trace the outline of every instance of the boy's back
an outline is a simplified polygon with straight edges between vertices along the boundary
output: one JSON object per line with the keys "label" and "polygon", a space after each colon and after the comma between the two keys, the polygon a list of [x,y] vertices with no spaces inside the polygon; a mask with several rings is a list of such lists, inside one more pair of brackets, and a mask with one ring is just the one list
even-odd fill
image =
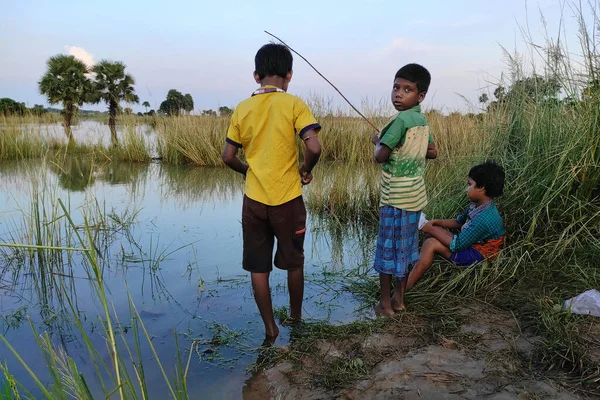
{"label": "boy's back", "polygon": [[[234,111],[221,158],[230,168],[246,177],[245,195],[242,206],[242,222],[243,248],[242,267],[251,273],[253,294],[265,327],[265,344],[274,344],[279,332],[273,313],[269,277],[274,266],[287,271],[290,300],[290,318],[297,321],[301,319],[304,288],[304,243],[306,228],[306,211],[302,195],[301,184],[309,184],[312,180],[312,171],[320,156],[321,146],[317,135],[320,128],[308,108],[299,98],[285,93],[292,78],[293,57],[287,47],[271,43],[260,48],[256,55],[254,77],[260,88],[254,92],[253,96],[239,104]],[[305,147],[303,164],[299,167],[296,133],[302,138]],[[243,162],[237,155],[240,148],[244,149],[247,162]],[[277,249],[273,260],[275,238],[277,242]]]}
{"label": "boy's back", "polygon": [[239,147],[243,147],[249,167],[246,179],[246,196],[261,203],[271,206],[281,205],[303,194],[298,174],[298,151],[296,135],[303,136],[309,129],[318,129],[319,125],[304,102],[296,96],[277,90],[273,87],[266,86],[257,91],[253,96],[240,103],[234,111],[227,137],[228,142]]}

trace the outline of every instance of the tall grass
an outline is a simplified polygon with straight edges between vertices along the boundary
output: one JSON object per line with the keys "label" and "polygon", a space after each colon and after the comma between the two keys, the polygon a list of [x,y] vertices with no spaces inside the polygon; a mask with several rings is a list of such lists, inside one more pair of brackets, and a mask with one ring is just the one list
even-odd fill
{"label": "tall grass", "polygon": [[31,118],[23,117],[10,117],[0,116],[0,161],[15,159],[42,158],[47,153],[52,144],[42,138],[38,127]]}
{"label": "tall grass", "polygon": [[[106,159],[141,162],[149,160],[152,156],[151,142],[156,144],[156,155],[166,163],[218,167],[224,167],[221,155],[230,121],[229,117],[219,117],[183,115],[176,117],[161,116],[151,117],[122,116],[119,124],[121,133],[118,146],[109,148],[97,143],[79,143],[67,152],[71,154],[93,154]],[[326,110],[320,110],[319,121],[323,128],[319,136],[322,143],[322,162],[338,162],[353,166],[358,165],[373,164],[373,150],[370,140],[372,128],[359,118],[342,114],[334,115]],[[429,123],[440,147],[441,154],[452,154],[454,159],[472,153],[473,147],[483,146],[483,142],[471,140],[483,129],[479,118],[457,114],[446,116],[434,111],[428,114]],[[12,159],[23,158],[17,150],[24,154],[28,154],[28,149],[37,150],[28,157],[40,157],[44,155],[39,149],[61,149],[66,153],[66,144],[44,136],[40,127],[52,121],[43,119],[34,120],[30,117],[5,117],[3,127],[15,136],[10,141],[6,138],[9,147],[2,159]],[[378,126],[383,127],[390,118],[382,108],[371,117]],[[146,139],[140,131],[139,126],[149,126],[157,136]],[[299,154],[303,153],[304,145],[298,140]]]}
{"label": "tall grass", "polygon": [[118,161],[141,162],[148,162],[152,159],[149,140],[142,135],[138,130],[136,124],[129,123],[122,126],[122,133],[117,146],[111,146],[106,154],[109,159]]}
{"label": "tall grass", "polygon": [[221,154],[225,141],[225,136],[229,123],[229,119],[220,117],[198,116],[181,116],[177,117],[164,117],[156,119],[156,129],[159,134],[158,145],[158,152],[165,162],[177,164],[193,164],[199,166],[224,166],[221,160]]}
{"label": "tall grass", "polygon": [[130,117],[124,118],[119,126],[120,136],[120,143],[116,146],[103,144],[98,134],[103,130],[92,129],[87,140],[69,143],[66,138],[56,134],[62,130],[54,114],[45,114],[40,116],[31,115],[19,116],[0,116],[0,161],[36,158],[47,158],[54,159],[67,156],[90,156],[103,160],[110,160],[140,162],[147,162],[151,160],[153,150],[152,141],[156,142],[156,138],[144,135],[140,128],[140,121],[146,121],[145,119]]}

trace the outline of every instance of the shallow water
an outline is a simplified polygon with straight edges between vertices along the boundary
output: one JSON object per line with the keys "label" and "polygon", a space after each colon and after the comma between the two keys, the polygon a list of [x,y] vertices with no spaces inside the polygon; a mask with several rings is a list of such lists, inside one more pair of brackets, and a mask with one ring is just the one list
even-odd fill
{"label": "shallow water", "polygon": [[[111,135],[110,130],[107,124],[98,121],[81,119],[71,127],[73,137],[76,143],[81,144],[94,145],[98,144],[108,148],[111,144]],[[117,137],[123,138],[127,130],[135,130],[134,134],[139,137],[143,138],[151,157],[158,157],[157,135],[155,130],[151,126],[142,124],[130,125],[121,125],[117,124]],[[23,131],[33,135],[40,135],[45,138],[66,143],[67,139],[62,124],[58,123],[54,124],[27,124],[22,126]]]}
{"label": "shallow water", "polygon": [[[30,224],[36,205],[41,215],[62,214],[57,205],[59,198],[68,207],[76,225],[83,225],[82,213],[110,216],[115,229],[97,230],[97,245],[104,269],[103,276],[109,300],[122,324],[115,329],[133,344],[128,294],[139,312],[168,375],[173,375],[177,351],[175,335],[185,364],[192,341],[196,340],[187,380],[190,398],[241,398],[244,383],[249,377],[247,369],[256,359],[263,336],[263,327],[252,296],[248,274],[241,269],[241,223],[242,179],[229,170],[148,164],[97,164],[82,158],[72,158],[59,163],[46,164],[39,162],[0,164],[0,243],[31,243],[36,228]],[[27,316],[38,332],[48,332],[54,342],[73,358],[95,394],[101,391],[85,347],[68,311],[68,299],[73,302],[86,332],[107,363],[110,359],[99,320],[101,308],[86,274],[80,254],[36,261],[34,266],[23,261],[23,253],[3,247],[0,254],[0,330],[43,382],[50,382]],[[361,305],[342,288],[343,271],[368,266],[374,232],[340,226],[309,216],[305,248],[306,253],[304,317],[309,320],[327,320],[333,323],[347,322],[364,316]],[[144,369],[152,398],[167,398],[167,387],[149,349],[142,338]],[[6,360],[11,373],[35,394],[40,395],[33,381],[4,345],[0,343],[0,360]],[[288,303],[285,272],[275,271],[271,276],[274,308],[279,309]],[[289,344],[289,330],[283,326],[276,346]],[[70,247],[80,246],[65,230],[62,235],[71,238]]]}

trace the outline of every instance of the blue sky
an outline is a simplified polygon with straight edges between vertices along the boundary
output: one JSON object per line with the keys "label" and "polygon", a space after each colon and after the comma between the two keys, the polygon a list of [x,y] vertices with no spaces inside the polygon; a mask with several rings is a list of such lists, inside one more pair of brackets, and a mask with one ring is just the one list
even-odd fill
{"label": "blue sky", "polygon": [[[489,82],[497,82],[506,66],[501,46],[523,49],[523,40],[519,28],[527,23],[535,39],[543,42],[539,10],[543,10],[551,35],[557,31],[562,2],[558,0],[519,1],[470,0],[409,2],[380,0],[346,1],[306,0],[302,2],[262,1],[122,1],[108,0],[101,2],[63,1],[5,1],[0,16],[0,52],[4,58],[0,65],[0,97],[8,97],[30,104],[47,103],[37,92],[37,82],[44,71],[47,58],[58,53],[72,53],[91,62],[106,59],[123,61],[136,80],[136,89],[141,101],[148,101],[157,109],[169,89],[174,88],[193,95],[196,109],[216,109],[221,105],[234,106],[256,87],[252,77],[254,54],[261,45],[269,41],[263,30],[273,32],[306,57],[345,94],[361,108],[387,101],[396,69],[409,62],[419,62],[432,71],[433,80],[425,106],[449,111],[468,108],[462,96],[475,103],[480,92],[488,90]],[[336,106],[342,104],[336,93],[296,56],[293,77],[289,92],[306,97],[318,94]],[[571,10],[567,7],[564,12],[567,23],[574,24]]]}

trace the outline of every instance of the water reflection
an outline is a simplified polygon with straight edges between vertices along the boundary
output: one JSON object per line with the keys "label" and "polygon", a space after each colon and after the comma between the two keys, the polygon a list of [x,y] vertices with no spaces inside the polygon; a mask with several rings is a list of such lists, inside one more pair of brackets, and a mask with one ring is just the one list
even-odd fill
{"label": "water reflection", "polygon": [[56,175],[60,187],[70,192],[82,192],[89,187],[93,186],[97,180],[113,185],[130,185],[134,188],[140,186],[140,180],[145,179],[148,174],[149,164],[141,163],[112,163],[110,162],[100,163],[92,157],[67,157],[47,163],[48,169]]}
{"label": "water reflection", "polygon": [[70,157],[61,161],[49,163],[48,167],[57,177],[59,186],[69,191],[76,192],[81,192],[91,185],[95,183],[95,176],[94,171],[95,165],[93,159],[74,157]]}
{"label": "water reflection", "polygon": [[98,169],[97,175],[98,179],[111,185],[118,185],[131,184],[133,188],[141,186],[145,186],[145,181],[148,177],[148,172],[151,165],[144,163],[107,163],[100,166]]}
{"label": "water reflection", "polygon": [[190,166],[179,166],[161,165],[160,169],[161,181],[163,189],[162,196],[169,197],[174,197],[181,200],[182,205],[188,204],[192,202],[211,202],[216,201],[220,202],[227,201],[231,201],[235,196],[239,197],[243,191],[243,179],[237,174],[228,169],[220,168],[201,168]]}
{"label": "water reflection", "polygon": [[[347,242],[351,241],[355,242],[354,255],[353,259],[370,260],[374,252],[373,243],[377,234],[377,226],[368,221],[364,221],[360,220],[349,223],[345,223],[338,220],[320,215],[312,215],[310,228],[312,233],[312,238],[314,242],[322,241],[327,243],[331,253],[331,264],[338,269],[347,267],[344,262],[348,255]],[[358,266],[368,268],[364,263]]]}

